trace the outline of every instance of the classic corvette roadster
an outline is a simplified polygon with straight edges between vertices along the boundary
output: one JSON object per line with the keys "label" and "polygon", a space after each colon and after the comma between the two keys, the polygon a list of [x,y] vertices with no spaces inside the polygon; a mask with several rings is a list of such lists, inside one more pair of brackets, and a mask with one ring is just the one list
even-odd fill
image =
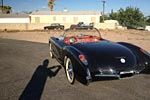
{"label": "classic corvette roadster", "polygon": [[74,30],[66,29],[63,34],[59,37],[50,37],[49,42],[49,50],[50,55],[52,58],[56,58],[59,63],[63,65],[65,70],[66,76],[69,82],[69,83],[73,84],[76,78],[78,80],[84,80],[82,81],[86,84],[101,78],[114,78],[119,79],[133,76],[140,73],[145,69],[149,67],[150,67],[150,55],[148,52],[141,48],[132,44],[123,42],[113,42],[102,38],[100,33],[98,29],[94,28],[91,30]]}

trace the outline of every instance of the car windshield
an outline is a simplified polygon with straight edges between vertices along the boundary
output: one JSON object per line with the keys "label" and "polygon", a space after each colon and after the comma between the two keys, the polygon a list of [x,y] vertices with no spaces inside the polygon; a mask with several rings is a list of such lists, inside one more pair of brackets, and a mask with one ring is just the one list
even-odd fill
{"label": "car windshield", "polygon": [[101,38],[101,35],[98,29],[94,28],[90,30],[84,30],[80,29],[76,30],[66,29],[63,34],[63,37],[67,37],[80,36],[96,36],[100,38]]}
{"label": "car windshield", "polygon": [[82,43],[85,42],[83,43],[88,42],[99,42],[101,40],[101,36],[99,31],[97,30],[99,29],[94,28],[90,30],[86,29],[88,30],[84,30],[80,29],[76,30],[67,29],[63,32],[65,33],[58,39],[65,41],[64,42],[68,44]]}
{"label": "car windshield", "polygon": [[52,23],[54,24],[51,24],[51,26],[58,26],[60,24],[56,23]]}

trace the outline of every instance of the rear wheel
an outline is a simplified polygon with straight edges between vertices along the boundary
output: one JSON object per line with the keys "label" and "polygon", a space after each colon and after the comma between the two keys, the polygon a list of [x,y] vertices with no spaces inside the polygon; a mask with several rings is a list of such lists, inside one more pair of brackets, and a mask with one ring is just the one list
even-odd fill
{"label": "rear wheel", "polygon": [[73,65],[70,59],[71,58],[67,58],[65,66],[66,75],[68,80],[70,84],[74,84],[75,78],[74,70],[73,69]]}
{"label": "rear wheel", "polygon": [[50,42],[49,47],[49,53],[51,58],[54,58],[54,56],[52,52],[52,46]]}

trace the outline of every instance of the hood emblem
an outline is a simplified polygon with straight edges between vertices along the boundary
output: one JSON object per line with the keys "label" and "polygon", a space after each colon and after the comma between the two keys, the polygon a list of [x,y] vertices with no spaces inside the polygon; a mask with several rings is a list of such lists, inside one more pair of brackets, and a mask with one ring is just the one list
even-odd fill
{"label": "hood emblem", "polygon": [[120,61],[121,63],[125,63],[127,61],[123,58],[121,58]]}

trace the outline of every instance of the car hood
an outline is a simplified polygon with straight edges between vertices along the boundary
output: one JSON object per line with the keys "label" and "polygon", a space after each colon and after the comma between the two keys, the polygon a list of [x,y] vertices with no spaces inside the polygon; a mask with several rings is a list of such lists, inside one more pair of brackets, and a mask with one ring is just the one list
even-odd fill
{"label": "car hood", "polygon": [[73,46],[77,49],[84,54],[88,61],[90,67],[95,68],[100,68],[98,67],[106,69],[110,67],[118,70],[130,69],[134,67],[135,67],[136,63],[136,58],[134,54],[133,54],[131,50],[124,46],[120,44],[114,42],[103,40],[99,41],[101,42],[96,42],[80,43],[74,44]]}

